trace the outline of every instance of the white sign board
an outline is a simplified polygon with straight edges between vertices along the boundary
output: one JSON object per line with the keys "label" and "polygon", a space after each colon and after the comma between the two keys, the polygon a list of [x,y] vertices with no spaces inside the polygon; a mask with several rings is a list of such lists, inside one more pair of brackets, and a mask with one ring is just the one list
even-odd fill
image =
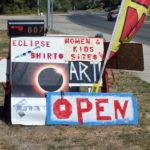
{"label": "white sign board", "polygon": [[130,124],[137,124],[138,122],[137,105],[135,97],[131,94],[127,93],[92,93],[72,92],[64,93],[62,96],[61,93],[52,93],[52,92],[47,94],[47,124],[58,124],[79,125],[109,125]]}
{"label": "white sign board", "polygon": [[11,38],[11,61],[16,62],[23,62],[48,63],[64,63],[64,38],[62,37],[18,37],[16,38]]}
{"label": "white sign board", "polygon": [[11,100],[11,118],[12,124],[30,125],[45,125],[46,115],[46,99],[44,98],[38,98],[20,97],[12,97]]}
{"label": "white sign board", "polygon": [[64,39],[65,51],[65,60],[68,61],[87,61],[98,62],[102,61],[103,57],[104,49],[104,44],[103,39],[99,38],[80,37],[67,37]]}

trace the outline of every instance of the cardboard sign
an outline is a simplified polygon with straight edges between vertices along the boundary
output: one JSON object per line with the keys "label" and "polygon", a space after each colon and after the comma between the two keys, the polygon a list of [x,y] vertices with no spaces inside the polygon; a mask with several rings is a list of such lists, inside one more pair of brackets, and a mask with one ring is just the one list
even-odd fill
{"label": "cardboard sign", "polygon": [[14,62],[23,62],[48,63],[64,63],[64,38],[62,37],[18,37],[16,38],[11,38],[11,60]]}
{"label": "cardboard sign", "polygon": [[11,120],[12,124],[32,125],[45,125],[46,115],[46,103],[45,98],[38,98],[20,97],[13,97],[11,100]]}
{"label": "cardboard sign", "polygon": [[103,39],[97,38],[81,37],[67,37],[64,39],[65,49],[65,60],[68,61],[87,61],[98,62],[102,61],[103,57],[104,47],[103,43]]}
{"label": "cardboard sign", "polygon": [[127,93],[108,93],[104,94],[98,93],[77,93],[73,92],[75,93],[64,93],[62,96],[61,93],[47,93],[47,123],[48,125],[53,124],[57,124],[78,125],[111,125],[130,124],[137,124],[138,122],[137,105],[135,97],[131,94]]}
{"label": "cardboard sign", "polygon": [[[64,46],[64,41],[63,37],[18,37],[16,38],[11,38],[11,77],[11,81],[12,87],[11,94],[12,114],[11,118],[13,124],[34,125],[41,125],[45,124],[45,117],[43,109],[41,113],[41,108],[46,100],[45,95],[46,92],[65,91],[69,91],[69,86],[68,65],[64,61],[64,51],[63,44]],[[21,116],[23,113],[23,117]]]}
{"label": "cardboard sign", "polygon": [[92,86],[94,82],[98,81],[99,74],[101,67],[101,63],[91,62],[69,62],[69,85],[72,86]]}

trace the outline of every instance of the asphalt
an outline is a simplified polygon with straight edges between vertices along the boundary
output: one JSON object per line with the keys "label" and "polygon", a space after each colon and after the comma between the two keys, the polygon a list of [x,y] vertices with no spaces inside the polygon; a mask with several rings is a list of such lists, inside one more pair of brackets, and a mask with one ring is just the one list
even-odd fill
{"label": "asphalt", "polygon": [[146,20],[149,21],[150,21],[150,14],[148,15]]}

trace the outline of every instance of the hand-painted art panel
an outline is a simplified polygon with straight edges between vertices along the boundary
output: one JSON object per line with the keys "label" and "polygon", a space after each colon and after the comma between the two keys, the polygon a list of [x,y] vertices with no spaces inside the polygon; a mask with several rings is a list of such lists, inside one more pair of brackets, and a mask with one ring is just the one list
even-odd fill
{"label": "hand-painted art panel", "polygon": [[138,122],[137,105],[135,97],[131,94],[127,93],[107,93],[103,94],[99,93],[70,93],[72,92],[66,93],[53,93],[49,92],[51,93],[47,93],[47,123],[48,125],[53,124],[57,124],[78,125],[111,125],[132,124],[137,124]]}

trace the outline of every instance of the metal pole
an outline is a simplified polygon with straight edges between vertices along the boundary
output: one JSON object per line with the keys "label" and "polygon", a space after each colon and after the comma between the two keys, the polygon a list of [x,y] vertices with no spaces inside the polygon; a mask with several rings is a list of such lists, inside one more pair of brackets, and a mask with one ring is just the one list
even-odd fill
{"label": "metal pole", "polygon": [[47,31],[50,32],[51,30],[51,9],[50,11],[51,7],[51,0],[47,0]]}
{"label": "metal pole", "polygon": [[40,12],[39,11],[39,7],[40,3],[39,0],[37,0],[37,14],[38,16]]}
{"label": "metal pole", "polygon": [[51,30],[53,30],[53,0],[51,0]]}

